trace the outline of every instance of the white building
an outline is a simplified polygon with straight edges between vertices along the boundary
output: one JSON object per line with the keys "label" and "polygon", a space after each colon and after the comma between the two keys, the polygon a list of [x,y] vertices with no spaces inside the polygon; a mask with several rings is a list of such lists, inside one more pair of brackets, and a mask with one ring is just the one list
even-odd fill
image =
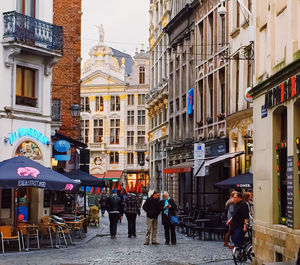
{"label": "white building", "polygon": [[[0,54],[1,93],[0,104],[0,161],[21,155],[37,161],[47,167],[51,167],[51,147],[50,143],[51,133],[51,68],[62,54],[62,28],[52,24],[53,16],[53,1],[2,1],[0,8],[2,16],[0,30],[1,45]],[[32,214],[29,218],[31,222],[39,222],[42,215],[46,214],[50,209],[43,206],[44,190],[31,188],[31,194],[27,198],[26,205]],[[3,223],[12,224],[14,219],[13,190],[0,190],[0,218]],[[29,195],[29,190],[25,188],[19,192]]]}
{"label": "white building", "polygon": [[[82,134],[83,141],[88,144],[90,151],[90,173],[98,177],[108,180],[112,180],[110,187],[116,187],[112,182],[117,182],[121,178],[122,184],[126,184],[127,176],[128,180],[129,188],[133,188],[140,179],[148,179],[145,176],[148,170],[147,163],[145,162],[146,148],[147,115],[145,107],[145,95],[148,91],[148,68],[149,62],[148,55],[143,51],[135,55],[135,62],[130,55],[119,51],[108,46],[104,42],[104,30],[102,26],[99,29],[99,43],[90,49],[90,57],[85,63],[82,72],[81,101],[82,113],[81,112]],[[142,184],[147,187],[147,181]]]}

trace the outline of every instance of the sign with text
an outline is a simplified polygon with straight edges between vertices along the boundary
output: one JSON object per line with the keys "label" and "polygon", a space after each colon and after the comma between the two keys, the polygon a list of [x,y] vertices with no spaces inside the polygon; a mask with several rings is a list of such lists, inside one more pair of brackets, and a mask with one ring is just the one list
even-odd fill
{"label": "sign with text", "polygon": [[293,164],[294,166],[293,160],[293,156],[288,156],[287,159],[287,223],[288,227],[293,228],[294,228],[294,192],[293,173]]}
{"label": "sign with text", "polygon": [[195,143],[194,146],[194,157],[195,161],[197,159],[204,159],[205,157],[205,144],[203,143]]}

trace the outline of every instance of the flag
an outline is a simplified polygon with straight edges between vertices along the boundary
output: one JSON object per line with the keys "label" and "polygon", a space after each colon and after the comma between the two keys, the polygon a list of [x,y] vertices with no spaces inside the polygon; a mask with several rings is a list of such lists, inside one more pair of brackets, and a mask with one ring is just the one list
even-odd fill
{"label": "flag", "polygon": [[120,192],[121,188],[121,184],[119,180],[117,190],[119,190]]}
{"label": "flag", "polygon": [[99,195],[101,193],[100,188],[99,186],[96,191]]}
{"label": "flag", "polygon": [[127,182],[125,189],[126,193],[128,193],[129,189],[128,184]]}

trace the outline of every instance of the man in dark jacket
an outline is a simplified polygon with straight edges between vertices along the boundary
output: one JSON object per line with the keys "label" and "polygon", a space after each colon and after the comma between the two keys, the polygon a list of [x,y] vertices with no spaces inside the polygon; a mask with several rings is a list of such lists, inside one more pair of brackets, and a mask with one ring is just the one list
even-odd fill
{"label": "man in dark jacket", "polygon": [[232,236],[232,240],[235,246],[238,247],[243,247],[244,243],[244,239],[245,233],[247,230],[247,225],[249,221],[249,210],[248,205],[244,202],[242,198],[243,198],[242,193],[238,192],[238,193],[234,194],[233,199],[236,206],[231,218],[227,221],[227,225],[230,224]]}
{"label": "man in dark jacket", "polygon": [[117,228],[117,224],[120,217],[120,214],[123,214],[123,207],[122,202],[120,198],[116,193],[116,191],[112,191],[112,192],[111,196],[107,198],[106,205],[106,210],[107,210],[109,214],[110,226],[110,234],[112,239],[116,239]]}
{"label": "man in dark jacket", "polygon": [[156,239],[157,237],[157,227],[158,223],[157,219],[159,215],[161,210],[161,206],[159,198],[160,196],[159,192],[155,191],[151,197],[146,200],[143,206],[144,211],[147,213],[147,217],[146,222],[147,226],[146,239],[144,245],[149,245],[151,232],[152,232],[152,243],[153,245],[157,245],[159,244]]}
{"label": "man in dark jacket", "polygon": [[136,237],[136,221],[137,215],[140,215],[140,208],[137,196],[133,193],[129,193],[126,197],[123,204],[124,204],[124,212],[125,212],[128,224],[128,238],[135,237]]}
{"label": "man in dark jacket", "polygon": [[176,238],[175,225],[171,223],[171,217],[176,215],[177,207],[176,203],[173,199],[169,197],[169,193],[165,191],[163,194],[163,200],[161,200],[162,218],[162,224],[164,225],[165,235],[165,244],[169,246],[170,240],[170,233],[171,235],[171,241],[172,245],[176,245]]}

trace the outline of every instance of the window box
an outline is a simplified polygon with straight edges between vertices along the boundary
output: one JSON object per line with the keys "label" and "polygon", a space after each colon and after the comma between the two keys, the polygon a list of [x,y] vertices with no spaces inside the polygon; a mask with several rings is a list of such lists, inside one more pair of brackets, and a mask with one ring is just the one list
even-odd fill
{"label": "window box", "polygon": [[33,98],[24,96],[16,96],[16,104],[18,105],[22,105],[32,107],[36,107],[37,105],[37,98]]}

